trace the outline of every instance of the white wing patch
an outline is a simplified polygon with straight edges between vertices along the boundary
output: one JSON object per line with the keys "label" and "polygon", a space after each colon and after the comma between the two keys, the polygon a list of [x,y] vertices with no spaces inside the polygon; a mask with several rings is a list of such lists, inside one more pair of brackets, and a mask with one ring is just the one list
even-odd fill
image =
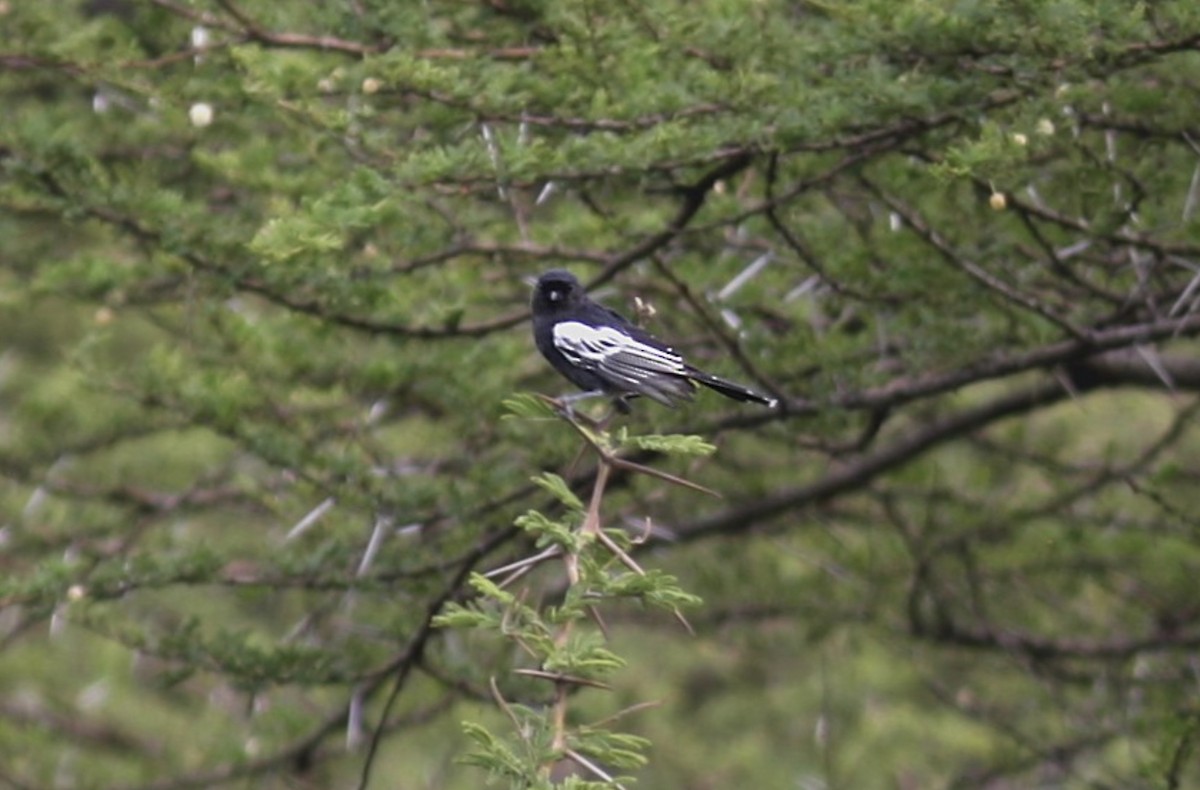
{"label": "white wing patch", "polygon": [[646,344],[613,327],[594,327],[577,321],[567,321],[556,324],[553,329],[553,341],[556,348],[572,363],[590,369],[602,369],[612,374],[636,381],[661,374],[685,376],[686,371],[682,358],[673,352]]}

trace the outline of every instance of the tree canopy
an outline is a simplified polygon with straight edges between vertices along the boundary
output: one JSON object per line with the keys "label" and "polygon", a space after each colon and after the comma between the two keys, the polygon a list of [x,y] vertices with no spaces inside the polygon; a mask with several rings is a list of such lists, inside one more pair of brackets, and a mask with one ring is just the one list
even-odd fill
{"label": "tree canopy", "polygon": [[[1183,787],[1198,783],[1200,625],[1197,414],[1200,388],[1200,6],[1190,0],[1016,0],[1004,4],[953,0],[443,1],[89,0],[0,5],[0,781],[10,787],[481,787],[490,775],[517,787],[524,745],[544,786],[639,786],[856,788]],[[569,423],[528,392],[556,396],[571,389],[535,352],[528,325],[530,277],[555,266],[575,272],[596,298],[638,320],[702,367],[779,397],[779,409],[732,403],[706,391],[677,411],[641,400],[599,432]],[[572,778],[544,756],[585,758]]]}

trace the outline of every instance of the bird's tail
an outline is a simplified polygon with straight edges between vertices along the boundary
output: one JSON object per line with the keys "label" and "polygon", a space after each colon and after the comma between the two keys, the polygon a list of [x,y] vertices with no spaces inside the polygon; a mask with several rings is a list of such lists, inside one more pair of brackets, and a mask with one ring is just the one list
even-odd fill
{"label": "bird's tail", "polygon": [[689,367],[687,376],[692,380],[732,399],[743,402],[755,402],[773,409],[779,404],[777,399],[759,393],[747,387]]}

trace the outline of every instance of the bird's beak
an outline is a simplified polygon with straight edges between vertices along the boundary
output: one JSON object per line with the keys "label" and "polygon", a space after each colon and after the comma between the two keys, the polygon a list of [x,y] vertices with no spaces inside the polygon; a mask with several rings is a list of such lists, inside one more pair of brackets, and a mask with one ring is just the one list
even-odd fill
{"label": "bird's beak", "polygon": [[529,275],[522,278],[522,282],[531,287],[535,286],[537,282],[537,276]]}

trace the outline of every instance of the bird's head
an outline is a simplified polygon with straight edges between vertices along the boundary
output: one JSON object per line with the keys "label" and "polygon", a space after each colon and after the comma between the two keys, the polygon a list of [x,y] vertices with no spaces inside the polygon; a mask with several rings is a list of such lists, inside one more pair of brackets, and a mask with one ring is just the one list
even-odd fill
{"label": "bird's head", "polygon": [[583,289],[577,278],[568,271],[557,269],[544,272],[536,281],[533,292],[532,307],[535,314],[549,314],[563,310],[577,302],[583,293]]}

